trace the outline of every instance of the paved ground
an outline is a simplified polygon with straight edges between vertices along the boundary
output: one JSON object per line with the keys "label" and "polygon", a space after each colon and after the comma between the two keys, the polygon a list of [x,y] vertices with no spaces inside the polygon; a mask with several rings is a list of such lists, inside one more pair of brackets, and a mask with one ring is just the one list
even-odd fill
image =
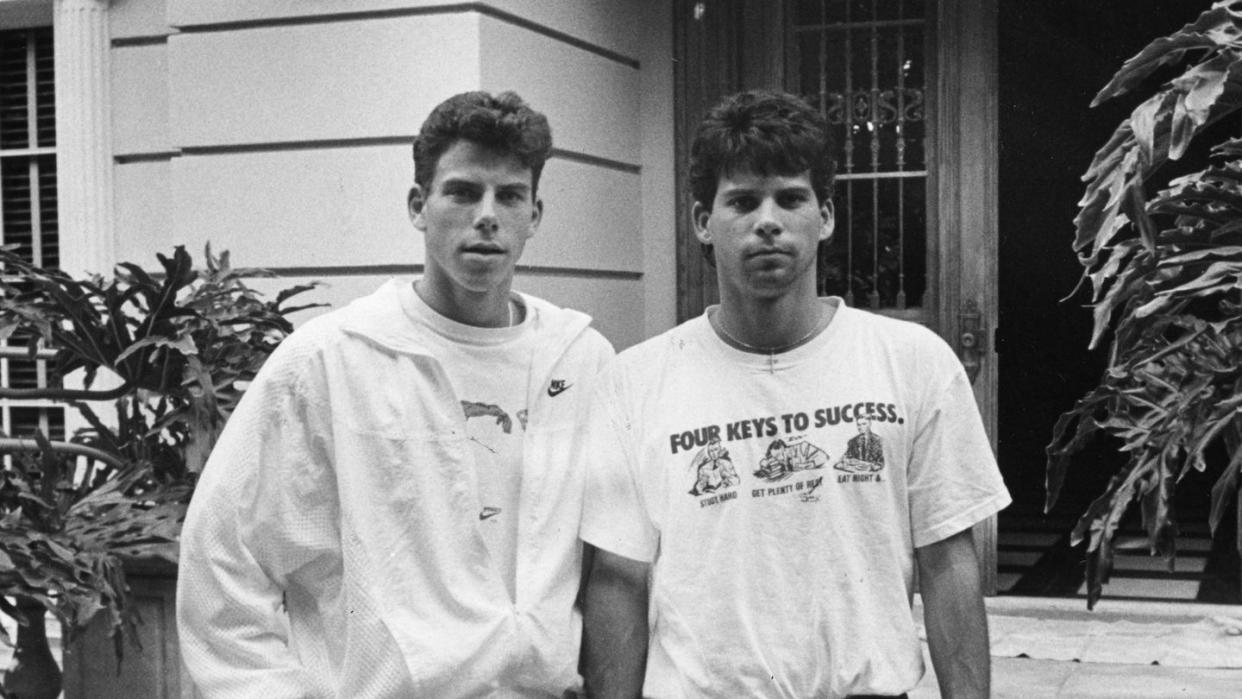
{"label": "paved ground", "polygon": [[[1203,699],[1242,698],[1242,667],[1175,667],[1136,662],[1130,663],[1085,662],[1031,658],[993,657],[993,694],[997,699],[1094,698],[1155,699],[1184,698]],[[1242,618],[1242,606],[1177,603],[1102,601],[1095,612],[1088,612],[1080,599],[995,597],[988,600],[989,616],[1025,617],[1035,620],[1061,619],[1071,625],[1118,621],[1171,625],[1186,624],[1207,618]],[[939,694],[929,658],[928,673],[910,696],[914,699],[936,699]],[[59,660],[60,651],[59,634],[54,623],[48,623],[53,649]],[[10,650],[0,643],[0,668],[7,666]],[[921,619],[922,612],[916,605],[916,617]],[[11,622],[5,617],[5,626],[11,628]],[[1242,657],[1238,657],[1236,665],[1242,666]],[[1228,649],[1235,647],[1230,639]]]}
{"label": "paved ground", "polygon": [[[993,658],[993,696],[999,699],[1106,698],[1143,699],[1167,699],[1178,697],[1201,699],[1219,699],[1242,696],[1242,670],[1229,669],[1177,668],[1120,664],[1084,663],[1016,658]],[[930,672],[910,696],[914,699],[933,699],[940,696]]]}
{"label": "paved ground", "polygon": [[[993,695],[999,699],[1089,698],[1160,699],[1178,698],[1217,699],[1242,696],[1242,667],[1177,667],[1137,663],[1112,663],[1006,657],[993,657]],[[1079,599],[997,597],[988,599],[989,615],[1024,616],[1034,619],[1060,619],[1076,625],[1113,621],[1127,621],[1155,624],[1185,624],[1208,618],[1242,618],[1242,607],[1185,603],[1128,602],[1100,603],[1095,612],[1088,612]],[[939,696],[931,663],[927,658],[928,674],[910,695],[912,699],[934,699]],[[1231,651],[1236,645],[1232,639],[1221,639]],[[1242,655],[1238,656],[1234,664],[1242,666]]]}

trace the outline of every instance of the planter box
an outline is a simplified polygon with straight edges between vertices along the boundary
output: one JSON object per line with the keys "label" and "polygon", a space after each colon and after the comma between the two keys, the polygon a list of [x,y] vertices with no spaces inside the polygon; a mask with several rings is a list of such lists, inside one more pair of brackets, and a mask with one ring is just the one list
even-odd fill
{"label": "planter box", "polygon": [[126,574],[130,589],[130,603],[137,607],[142,622],[136,631],[143,649],[136,648],[127,637],[124,643],[124,656],[118,671],[112,639],[108,635],[107,621],[100,616],[70,644],[66,644],[63,654],[64,698],[69,699],[131,699],[138,697],[157,699],[203,699],[193,687],[180,661],[175,615],[176,567],[163,561],[126,564]]}

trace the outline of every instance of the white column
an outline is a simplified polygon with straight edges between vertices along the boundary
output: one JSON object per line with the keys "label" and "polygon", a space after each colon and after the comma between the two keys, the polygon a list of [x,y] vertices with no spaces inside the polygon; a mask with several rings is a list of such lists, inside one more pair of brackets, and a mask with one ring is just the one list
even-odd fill
{"label": "white column", "polygon": [[111,110],[109,57],[108,0],[54,0],[54,48],[59,230],[61,245],[61,268],[73,276],[94,272],[110,276],[115,261],[115,240],[113,227]]}

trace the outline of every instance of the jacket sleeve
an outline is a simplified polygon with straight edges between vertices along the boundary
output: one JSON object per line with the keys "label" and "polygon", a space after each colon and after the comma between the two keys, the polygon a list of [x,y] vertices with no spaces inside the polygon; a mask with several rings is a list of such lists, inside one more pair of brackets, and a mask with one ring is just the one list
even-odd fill
{"label": "jacket sleeve", "polygon": [[[291,649],[289,617],[284,608],[290,582],[304,576],[322,580],[339,568],[338,501],[328,445],[328,418],[321,407],[327,403],[313,358],[291,338],[274,353],[232,414],[201,476],[183,525],[177,595],[177,621],[182,657],[197,687],[208,697],[310,697],[331,694],[325,664],[306,663]],[[314,657],[316,640],[306,650]]]}

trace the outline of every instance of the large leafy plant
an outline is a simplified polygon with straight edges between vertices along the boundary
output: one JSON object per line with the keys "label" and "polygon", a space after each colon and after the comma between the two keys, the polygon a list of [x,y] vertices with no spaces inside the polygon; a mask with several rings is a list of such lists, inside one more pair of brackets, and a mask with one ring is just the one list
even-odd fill
{"label": "large leafy plant", "polygon": [[[207,248],[205,269],[195,270],[190,254],[178,246],[171,257],[157,255],[163,271],[155,275],[132,263],[119,263],[114,278],[75,279],[60,271],[35,267],[10,248],[0,248],[0,340],[26,347],[18,354],[47,358],[51,377],[76,377],[73,387],[59,381],[37,388],[0,387],[0,398],[35,398],[59,402],[77,411],[84,426],[64,442],[54,442],[41,433],[0,437],[0,450],[12,460],[0,475],[0,594],[36,599],[59,618],[70,637],[102,612],[106,614],[120,658],[123,630],[137,621],[128,601],[123,562],[136,559],[177,560],[177,537],[194,482],[234,405],[269,354],[293,328],[286,315],[310,306],[286,306],[286,301],[315,285],[294,286],[265,301],[245,280],[269,275],[261,270],[232,268],[227,251],[215,257]],[[0,609],[24,623],[22,612],[0,598]]]}
{"label": "large leafy plant", "polygon": [[[1118,438],[1127,461],[1074,527],[1072,544],[1087,543],[1088,608],[1097,602],[1112,570],[1114,537],[1127,510],[1137,502],[1152,554],[1164,555],[1173,566],[1178,523],[1171,499],[1179,481],[1192,470],[1214,474],[1209,522],[1214,534],[1237,488],[1242,455],[1242,243],[1242,140],[1227,137],[1215,144],[1203,144],[1205,130],[1242,108],[1242,0],[1219,1],[1180,31],[1154,41],[1124,64],[1091,105],[1149,87],[1155,76],[1176,73],[1133,110],[1096,154],[1086,174],[1074,245],[1091,288],[1094,323],[1092,349],[1109,337],[1108,363],[1100,382],[1058,420],[1048,449],[1046,510],[1053,507],[1063,486],[1073,453],[1102,433]],[[1171,178],[1170,171],[1192,169],[1183,158],[1201,148],[1207,151],[1195,172]]]}

